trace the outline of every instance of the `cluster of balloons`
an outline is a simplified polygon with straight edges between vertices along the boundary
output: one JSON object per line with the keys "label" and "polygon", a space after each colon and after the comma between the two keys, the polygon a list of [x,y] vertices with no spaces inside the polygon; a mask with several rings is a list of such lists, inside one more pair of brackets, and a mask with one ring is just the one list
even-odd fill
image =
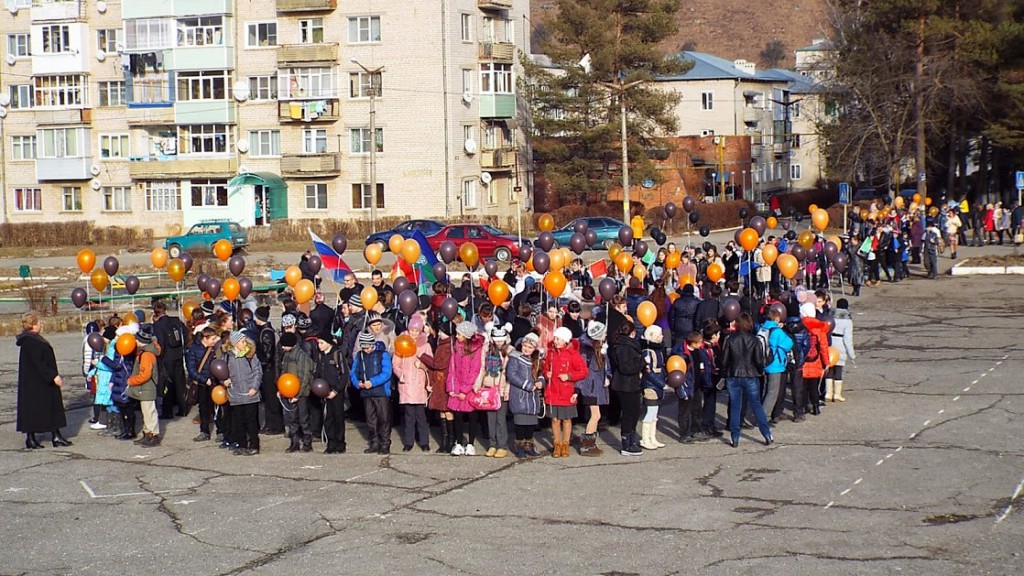
{"label": "cluster of balloons", "polygon": [[[89,284],[98,292],[103,292],[109,285],[110,277],[116,275],[119,269],[119,260],[113,256],[109,256],[104,259],[100,268],[96,268],[96,255],[91,249],[83,249],[77,254],[76,263],[83,274],[89,275]],[[87,303],[88,293],[84,288],[79,287],[73,289],[71,293],[71,301],[77,308],[81,308]],[[139,279],[133,274],[124,279],[126,293],[133,295],[137,292],[141,284]]]}
{"label": "cluster of balloons", "polygon": [[[791,243],[787,253],[780,253],[775,245],[767,244],[762,248],[762,257],[768,266],[775,265],[786,279],[796,278],[800,272],[800,263],[809,258],[817,258],[817,251],[815,247],[816,235],[812,230],[806,230],[798,234],[793,230],[788,230],[786,236]],[[758,245],[766,230],[775,228],[779,223],[775,217],[764,218],[760,216],[755,216],[746,221],[746,227],[737,231],[734,237],[735,241],[747,252],[753,251]],[[838,236],[830,236],[821,248],[827,259],[839,272],[844,272],[848,264],[848,257],[841,253],[842,241]],[[829,213],[813,204],[809,208],[813,227],[823,232],[829,224]],[[740,211],[741,218],[746,218],[749,212],[743,207]],[[788,229],[787,223],[783,223],[783,228]]]}

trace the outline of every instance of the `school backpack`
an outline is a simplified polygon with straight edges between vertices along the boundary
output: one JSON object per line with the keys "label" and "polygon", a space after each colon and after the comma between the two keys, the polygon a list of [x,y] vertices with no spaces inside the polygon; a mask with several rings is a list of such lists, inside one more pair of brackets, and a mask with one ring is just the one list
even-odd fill
{"label": "school backpack", "polygon": [[785,367],[793,363],[793,355],[792,348],[784,353],[785,357],[782,358],[778,355],[779,351],[771,347],[770,342],[770,338],[772,331],[782,329],[778,327],[770,329],[762,328],[757,331],[757,339],[761,345],[765,360],[765,367],[776,362],[783,359]]}
{"label": "school backpack", "polygon": [[784,331],[790,336],[794,343],[791,354],[791,359],[787,361],[787,367],[796,368],[802,368],[806,360],[811,347],[810,334],[799,318],[793,318],[788,319],[784,327]]}

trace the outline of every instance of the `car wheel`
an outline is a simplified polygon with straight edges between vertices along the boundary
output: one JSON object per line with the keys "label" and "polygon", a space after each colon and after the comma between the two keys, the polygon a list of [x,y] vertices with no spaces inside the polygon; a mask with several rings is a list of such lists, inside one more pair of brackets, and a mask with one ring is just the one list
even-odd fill
{"label": "car wheel", "polygon": [[375,242],[382,252],[388,252],[389,250],[389,245],[385,242],[382,240],[376,240]]}
{"label": "car wheel", "polygon": [[613,239],[609,238],[610,239],[605,239],[602,244],[603,246],[606,250],[611,248],[611,246],[615,243]]}
{"label": "car wheel", "polygon": [[168,248],[168,254],[172,259],[179,258],[182,252],[182,247],[178,244],[171,244]]}
{"label": "car wheel", "polygon": [[511,259],[511,251],[506,248],[498,248],[495,252],[495,257],[498,261],[505,262],[509,262]]}

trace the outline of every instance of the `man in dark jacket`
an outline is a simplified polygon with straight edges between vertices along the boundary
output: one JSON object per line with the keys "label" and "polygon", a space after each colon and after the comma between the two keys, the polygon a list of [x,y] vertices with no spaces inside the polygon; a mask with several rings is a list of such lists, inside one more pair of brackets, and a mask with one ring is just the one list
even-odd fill
{"label": "man in dark jacket", "polygon": [[314,299],[315,307],[308,313],[314,330],[319,334],[328,334],[332,333],[332,326],[334,319],[335,311],[324,303],[324,294],[319,290],[315,292]]}
{"label": "man in dark jacket", "polygon": [[707,320],[718,320],[721,315],[721,306],[720,297],[722,293],[722,288],[717,282],[710,286],[708,299],[700,301],[696,309],[694,317],[694,331],[700,332],[703,328]]}
{"label": "man in dark jacket", "polygon": [[270,307],[262,306],[256,309],[254,316],[254,322],[257,329],[256,347],[257,356],[263,370],[261,395],[264,406],[264,424],[260,432],[267,435],[279,435],[284,433],[283,409],[277,396],[277,364],[278,356],[276,331],[270,322]]}
{"label": "man in dark jacket", "polygon": [[185,340],[185,327],[177,317],[167,315],[167,305],[162,301],[157,301],[153,306],[154,319],[153,328],[159,348],[158,365],[159,382],[158,387],[162,400],[160,419],[171,419],[176,415],[180,417],[185,416],[191,407],[185,406],[185,386],[186,382],[184,364]]}
{"label": "man in dark jacket", "polygon": [[686,284],[679,290],[680,296],[672,305],[669,312],[670,326],[674,342],[682,342],[689,333],[694,331],[695,319],[698,306],[701,302],[695,295],[695,290],[693,284]]}
{"label": "man in dark jacket", "polygon": [[317,341],[320,353],[318,357],[314,371],[314,378],[324,379],[330,387],[330,392],[323,402],[326,407],[326,415],[323,422],[323,428],[327,435],[325,454],[346,453],[344,412],[345,396],[345,381],[343,377],[343,368],[340,350],[335,344],[335,340],[330,334],[319,334]]}
{"label": "man in dark jacket", "polygon": [[636,428],[640,415],[642,403],[641,374],[645,365],[640,343],[636,339],[635,325],[627,321],[621,324],[611,343],[609,355],[614,370],[610,386],[618,398],[621,406],[621,427],[622,433],[620,454],[627,456],[635,456],[643,454]]}

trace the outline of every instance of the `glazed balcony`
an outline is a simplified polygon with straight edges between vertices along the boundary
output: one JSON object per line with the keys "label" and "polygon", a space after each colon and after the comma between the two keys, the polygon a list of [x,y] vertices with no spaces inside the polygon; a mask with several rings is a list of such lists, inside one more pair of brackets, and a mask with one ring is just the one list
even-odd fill
{"label": "glazed balcony", "polygon": [[291,13],[322,12],[331,11],[337,8],[337,0],[277,0],[276,7],[278,13]]}

